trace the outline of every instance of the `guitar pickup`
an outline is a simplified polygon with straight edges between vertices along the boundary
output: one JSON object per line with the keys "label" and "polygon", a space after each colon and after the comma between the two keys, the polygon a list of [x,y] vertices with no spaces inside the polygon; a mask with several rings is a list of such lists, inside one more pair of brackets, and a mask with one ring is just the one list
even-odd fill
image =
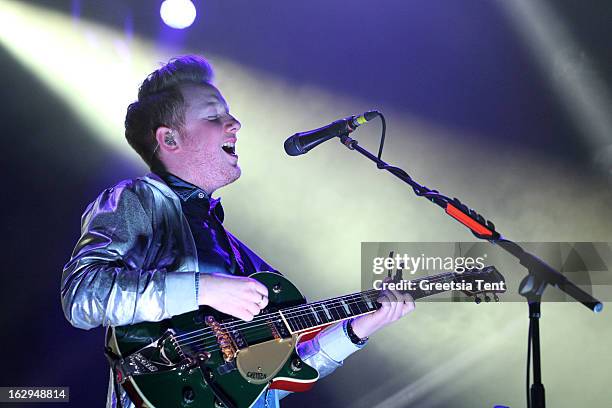
{"label": "guitar pickup", "polygon": [[276,339],[292,337],[288,330],[286,325],[283,321],[282,319],[278,318],[279,319],[270,320],[267,322],[273,334]]}
{"label": "guitar pickup", "polygon": [[247,347],[248,345],[247,341],[239,330],[234,328],[235,329],[232,329],[228,330],[228,332],[235,345],[238,349],[241,349]]}

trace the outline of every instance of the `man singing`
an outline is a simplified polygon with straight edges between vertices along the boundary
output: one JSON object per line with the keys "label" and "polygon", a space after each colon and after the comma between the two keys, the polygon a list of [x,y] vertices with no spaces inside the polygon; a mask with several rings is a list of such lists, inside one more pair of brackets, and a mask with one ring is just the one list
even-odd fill
{"label": "man singing", "polygon": [[[256,271],[276,271],[223,227],[223,210],[219,200],[211,197],[216,190],[237,180],[241,175],[236,148],[240,122],[230,114],[228,104],[212,82],[212,67],[200,56],[185,56],[174,59],[149,75],[140,86],[137,100],[128,107],[125,123],[126,139],[153,171],[144,177],[123,181],[105,190],[87,208],[82,217],[81,236],[63,272],[61,291],[62,306],[66,317],[74,327],[89,329],[100,326],[122,326],[146,321],[155,322],[195,310],[204,305],[240,319],[251,321],[268,303],[267,287],[248,276]],[[345,358],[365,345],[368,336],[414,309],[414,303],[409,295],[388,291],[381,294],[382,307],[375,312],[333,325],[297,347],[300,357],[324,377],[340,366]],[[116,398],[112,371],[106,407],[135,407],[125,391],[119,387],[120,401]],[[271,390],[262,394],[254,407],[276,407],[286,392]]]}

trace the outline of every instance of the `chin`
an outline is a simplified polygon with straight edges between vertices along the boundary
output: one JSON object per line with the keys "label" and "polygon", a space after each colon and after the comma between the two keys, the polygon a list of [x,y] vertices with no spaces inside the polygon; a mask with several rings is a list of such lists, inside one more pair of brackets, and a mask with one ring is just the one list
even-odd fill
{"label": "chin", "polygon": [[237,165],[236,165],[226,172],[224,179],[225,182],[224,185],[227,185],[232,183],[238,179],[241,175],[241,168]]}
{"label": "chin", "polygon": [[236,166],[234,170],[235,170],[235,176],[232,180],[231,182],[235,181],[240,178],[240,177],[242,173],[241,168],[238,166]]}

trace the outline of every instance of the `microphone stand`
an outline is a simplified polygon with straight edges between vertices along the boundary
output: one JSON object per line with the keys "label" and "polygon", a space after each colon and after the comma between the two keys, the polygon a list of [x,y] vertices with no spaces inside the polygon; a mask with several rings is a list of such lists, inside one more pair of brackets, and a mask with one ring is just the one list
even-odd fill
{"label": "microphone stand", "polygon": [[529,311],[529,346],[533,346],[533,379],[527,399],[527,406],[533,408],[545,408],[545,393],[541,378],[540,339],[539,323],[542,294],[548,285],[555,286],[598,314],[603,308],[603,304],[588,293],[581,289],[552,267],[534,255],[527,252],[516,243],[502,237],[492,222],[484,219],[480,214],[464,205],[456,198],[451,199],[414,181],[405,171],[400,168],[389,165],[380,159],[380,152],[378,157],[358,145],[358,142],[350,137],[346,133],[339,136],[341,143],[351,150],[355,150],[375,163],[378,169],[385,170],[389,172],[412,187],[415,194],[426,199],[444,209],[447,214],[467,227],[476,237],[497,245],[519,260],[520,264],[526,268],[528,273],[521,282],[519,289],[519,294],[525,297],[528,303]]}

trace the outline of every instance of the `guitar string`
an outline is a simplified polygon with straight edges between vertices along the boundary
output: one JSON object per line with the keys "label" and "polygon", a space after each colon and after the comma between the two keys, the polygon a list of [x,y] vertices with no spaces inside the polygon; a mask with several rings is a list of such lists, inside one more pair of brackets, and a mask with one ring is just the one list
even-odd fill
{"label": "guitar string", "polygon": [[[303,314],[307,318],[299,321],[296,323],[306,323],[305,327],[300,327],[296,324],[296,332],[307,330],[314,327],[331,324],[339,321],[344,320],[356,315],[367,314],[374,311],[365,306],[365,313],[358,304],[364,301],[360,293],[357,293],[350,296],[354,298],[358,295],[361,299],[357,301],[350,301],[349,296],[345,297],[348,301],[347,305],[357,305],[358,314],[353,310],[348,310],[355,315],[343,316],[335,309],[347,311],[343,304],[334,306],[327,304],[333,312],[334,310],[339,318],[334,317],[334,321],[328,322],[323,322],[313,319],[311,313]],[[264,324],[250,325],[243,330],[245,336],[252,336],[256,334],[270,333],[269,324],[273,322],[268,321]],[[200,342],[205,343],[208,339],[213,339],[217,336],[213,335],[208,337],[200,338],[202,335],[198,336],[193,336],[188,339],[184,339],[182,345],[189,345]],[[323,310],[319,310],[319,314],[323,312]],[[299,315],[294,313],[294,317]],[[317,304],[312,307],[316,308]],[[293,330],[290,326],[289,330]],[[257,329],[258,326],[262,328]]]}
{"label": "guitar string", "polygon": [[[192,345],[193,344],[205,343],[197,349],[197,351],[205,350],[211,352],[221,350],[218,344],[215,340],[212,344],[206,345],[205,342],[206,339],[200,339],[186,342],[179,342],[179,346],[183,347]],[[242,330],[245,336],[248,335],[252,336],[256,334],[271,334],[268,329],[267,324],[263,325],[256,325],[259,326],[267,326],[264,328],[250,327]],[[353,316],[347,316],[330,322],[324,323],[321,325],[332,324],[344,320],[351,318]],[[298,333],[301,331],[307,331],[309,327],[307,328],[300,329],[294,333]],[[359,314],[365,314],[374,312],[376,310],[372,310],[365,312]]]}
{"label": "guitar string", "polygon": [[[344,303],[351,305],[358,304],[359,300],[364,301],[363,297],[366,296],[371,302],[376,298],[371,298],[371,294],[366,292],[360,292],[354,294],[346,295],[342,297],[311,303],[306,305],[302,305],[282,310],[282,315],[287,319],[293,319],[305,316],[306,317],[312,314],[310,308],[315,308],[320,309],[319,313],[324,312],[323,306],[334,311],[340,308],[344,310]],[[247,330],[253,327],[268,325],[270,321],[269,317],[275,315],[279,315],[273,319],[277,320],[281,317],[278,311],[259,316],[250,322],[231,322],[224,324],[224,328],[230,326],[234,323],[234,327],[229,328],[233,330],[247,326],[242,330]],[[212,331],[211,327],[205,328],[186,333],[179,336],[175,336],[175,339],[185,340],[194,338],[194,333],[198,331]],[[297,309],[307,310],[309,313],[303,313]],[[265,322],[261,324],[262,318]],[[216,336],[212,334],[211,338]],[[252,324],[254,323],[260,323],[260,324]]]}
{"label": "guitar string", "polygon": [[[308,304],[286,309],[283,314],[287,319],[306,317],[296,323],[306,323],[307,328],[301,328],[296,324],[296,328],[300,330],[306,330],[311,327],[315,327],[319,325],[323,325],[352,317],[353,316],[344,316],[336,310],[342,310],[346,313],[346,306],[351,314],[364,314],[375,311],[366,307],[366,311],[361,310],[359,304],[365,302],[363,298],[365,295],[371,301],[376,300],[370,296],[375,294],[377,299],[380,291],[375,289],[335,298],[339,301],[330,302],[331,299]],[[249,334],[252,335],[256,333],[269,330],[269,324],[273,323],[269,317],[279,312],[275,312],[269,314],[263,315],[256,323],[260,322],[262,318],[267,320],[264,323],[256,324],[253,321],[249,322],[240,322],[229,330],[235,330],[240,326],[246,326],[243,330],[245,335]],[[183,345],[189,345],[200,341],[204,342],[217,336],[213,334],[208,337],[200,338],[201,336],[205,336],[209,333],[203,333],[199,335],[194,335],[195,332],[202,330],[212,332],[212,329],[208,330],[205,328],[174,337],[181,340]],[[312,309],[315,309],[314,317],[321,317],[324,311],[323,307],[328,307],[333,312],[338,315],[341,319],[335,319],[331,322],[321,322],[321,320],[313,319]],[[450,275],[450,273],[445,276],[437,276],[430,281],[438,281],[443,280]],[[351,305],[357,305],[357,313],[349,307]],[[300,313],[299,309],[306,310],[308,313]],[[232,326],[232,321],[224,326]],[[280,314],[279,317],[274,319],[280,322]],[[263,329],[256,329],[261,326]]]}
{"label": "guitar string", "polygon": [[[218,344],[219,343],[214,342],[210,344],[207,344],[203,341],[202,344],[198,346],[194,347],[195,346],[190,346],[191,351],[197,353],[202,352],[200,351],[213,352],[220,351],[221,349]],[[337,322],[349,319],[351,316],[345,317],[340,319],[333,322],[329,322],[329,324],[333,324]],[[297,331],[296,334],[302,331],[306,331],[310,328],[306,328]],[[372,310],[362,314],[367,314],[372,313],[376,310]],[[199,343],[199,341],[188,343],[191,344]],[[261,332],[261,329],[258,330]]]}
{"label": "guitar string", "polygon": [[[196,352],[199,352],[203,350],[206,350],[211,352],[220,350],[218,343],[214,341],[207,345],[205,339],[201,341],[197,340],[181,344],[184,346],[188,346]],[[267,328],[263,329],[254,329],[250,328],[245,330],[244,334],[247,335],[252,336],[256,333],[260,335],[264,334],[271,335]],[[353,316],[346,316],[332,322],[326,322],[321,325],[326,326],[344,320],[351,318]],[[295,332],[296,333],[309,330],[311,327],[306,328],[300,329]],[[372,313],[376,310],[370,310],[365,312],[361,313],[361,315]],[[194,349],[194,344],[201,344]]]}
{"label": "guitar string", "polygon": [[[218,351],[222,351],[218,343],[216,342],[211,343],[213,344],[207,344],[209,345],[203,344],[195,347],[191,346],[190,349],[191,347],[192,352],[198,353],[204,351],[211,353]],[[337,322],[346,320],[350,318],[351,317],[347,317],[341,319],[337,321],[331,322],[328,324],[333,324]],[[372,313],[376,311],[374,310],[371,311],[363,314],[365,314]],[[309,329],[304,329],[301,331],[306,331]],[[198,343],[200,342],[196,342],[194,343]]]}
{"label": "guitar string", "polygon": [[[248,334],[252,336],[256,333],[261,332],[269,331],[269,324],[274,322],[267,320],[261,323],[258,320],[257,324],[243,325],[248,327],[244,327],[240,330],[245,336]],[[207,337],[201,338],[209,333],[204,333],[199,335],[193,336],[190,338],[184,338],[180,340],[177,340],[181,346],[187,345],[210,339],[216,339],[216,335],[213,334]],[[330,324],[336,321],[352,317],[350,316],[344,317],[337,311],[341,309],[345,311],[343,304],[340,303],[334,306],[328,305],[326,306],[337,314],[340,318],[329,322]],[[358,300],[345,302],[347,305],[356,305],[360,303]],[[297,314],[289,318],[303,317],[308,315],[304,314],[298,315]],[[311,325],[305,320],[300,323],[307,323],[307,327]],[[280,316],[273,320],[281,320]],[[300,330],[305,330],[308,328],[297,328]],[[291,331],[291,326],[287,328]],[[367,312],[362,312],[358,314],[366,313]],[[323,310],[319,311],[323,313]],[[321,324],[327,324],[326,322]],[[315,325],[310,326],[314,327]]]}
{"label": "guitar string", "polygon": [[[288,319],[298,317],[307,314],[300,314],[301,311],[308,309],[312,306],[325,304],[325,306],[338,307],[332,305],[336,304],[336,305],[344,299],[354,298],[362,295],[369,296],[373,293],[379,294],[380,290],[372,289],[367,291],[354,293],[354,294],[340,296],[333,298],[316,302],[290,307],[281,311],[283,315]],[[254,322],[263,319],[268,319],[271,315],[279,313],[278,311],[256,316],[251,322],[245,322],[241,321],[237,322],[232,322],[220,323],[221,328],[226,328],[231,325],[234,325],[233,330],[238,329],[242,326],[249,325]],[[174,337],[180,339],[187,336],[191,336],[199,331],[204,331],[211,328],[207,327],[201,329],[197,329],[193,331],[184,333]],[[435,282],[443,280],[454,274],[452,273],[443,274],[437,275],[429,281]],[[425,278],[420,278],[418,279],[411,282],[419,281]]]}
{"label": "guitar string", "polygon": [[[375,289],[337,297],[330,299],[293,307],[282,310],[283,316],[287,319],[292,319],[299,318],[303,316],[308,317],[312,314],[311,307],[328,307],[333,309],[344,308],[342,301],[349,301],[349,304],[355,304],[354,300],[358,300],[364,296],[368,297],[370,301],[377,299],[380,291]],[[250,322],[237,321],[224,323],[220,323],[220,326],[225,329],[230,327],[230,330],[236,330],[245,327],[245,330],[257,326],[268,325],[272,315],[278,314],[278,311],[258,316]],[[212,333],[211,327],[206,327],[199,329],[176,336],[175,339],[180,340],[190,340],[209,333],[203,333],[197,336],[197,332],[203,331]],[[435,282],[444,280],[453,273],[437,275],[429,281]],[[255,325],[252,323],[258,323],[263,320],[267,320],[263,323]],[[370,297],[374,294],[378,295],[374,298]],[[216,337],[214,334],[208,338]],[[300,313],[305,310],[308,313]]]}
{"label": "guitar string", "polygon": [[[336,308],[342,305],[341,300],[329,299],[328,300],[311,303],[306,306],[301,305],[298,307],[293,307],[282,310],[282,315],[287,319],[292,319],[306,314],[301,314],[299,309],[305,310],[314,307],[322,308],[322,306],[325,302],[325,307],[332,308]],[[264,320],[269,321],[271,316],[278,315],[272,319],[277,320],[281,315],[278,311],[256,316],[251,322],[235,322],[221,323],[222,328],[226,328],[233,323],[239,323],[231,328],[235,330],[245,326],[250,326],[254,323],[258,323]],[[200,329],[175,336],[176,339],[183,339],[187,337],[193,337],[193,335],[199,331],[208,330],[213,330],[209,327]],[[355,298],[361,294],[352,294],[350,295],[346,295],[341,299],[352,300],[349,298]]]}
{"label": "guitar string", "polygon": [[[204,341],[202,341],[202,345],[196,348],[191,346],[192,351],[199,352],[203,350],[208,350],[206,351],[212,352],[220,350],[220,348],[216,342],[211,343],[213,344],[206,345]],[[333,324],[333,323],[350,318],[352,316],[348,316],[339,319],[333,322],[329,322],[329,324]],[[309,327],[297,331],[298,334],[301,331],[305,331],[309,329]],[[366,314],[374,312],[374,310],[370,310],[362,314]],[[185,345],[197,343],[200,341],[196,341],[194,342],[190,342]],[[261,329],[257,330],[261,333]],[[252,331],[250,334],[252,335]],[[246,330],[249,328],[245,329]]]}
{"label": "guitar string", "polygon": [[[306,315],[300,315],[308,318],[303,319],[299,321],[300,325],[295,324],[297,330],[304,330],[308,328],[333,322],[356,315],[374,311],[365,306],[365,311],[360,307],[360,303],[365,302],[362,300],[349,301],[343,303],[352,306],[356,306],[357,312],[353,309],[349,308],[349,312],[347,315],[344,305],[336,305],[334,306],[328,305],[328,310],[331,314],[325,319],[330,319],[330,321],[323,321],[321,317],[324,311],[323,309],[317,307],[319,320],[313,318]],[[269,324],[280,323],[284,323],[279,316],[272,321],[271,319],[267,320],[263,323],[258,322],[241,329],[242,334],[245,336],[252,335],[263,329],[263,331],[270,332]],[[208,337],[202,338],[202,335],[194,336],[180,340],[183,344],[193,343],[195,341],[206,340],[212,338],[217,338],[214,334]],[[286,328],[292,330],[291,326]],[[299,327],[304,326],[305,322],[307,327]],[[340,310],[344,311],[341,314]]]}
{"label": "guitar string", "polygon": [[[202,351],[213,352],[219,351],[221,349],[216,341],[209,344],[207,344],[203,341],[201,345],[195,347],[193,346],[190,347],[192,352],[196,352],[197,353]],[[351,318],[353,316],[348,316],[346,317],[342,317],[339,319],[328,323],[331,324]],[[311,328],[309,327],[298,330],[296,333],[303,331],[307,331]],[[369,310],[360,314],[365,314],[372,313],[376,310]],[[193,341],[185,344],[188,345],[199,343],[199,341]],[[263,329],[256,329],[261,335]],[[242,330],[246,333],[249,328]],[[322,324],[326,325],[327,323]],[[248,334],[252,334],[252,332]]]}
{"label": "guitar string", "polygon": [[[351,300],[351,298],[360,297],[364,295],[369,297],[372,292],[377,294],[381,291],[372,289],[368,291],[360,292],[348,295],[341,296],[334,298],[289,308],[282,310],[283,316],[288,319],[292,319],[301,316],[307,316],[311,314],[310,307],[324,306],[335,307],[344,299]],[[235,322],[220,323],[223,329],[233,325],[233,329],[239,329],[241,326],[250,325],[255,322],[260,321],[263,319],[269,319],[270,316],[279,312],[273,312],[257,316],[250,322]],[[176,336],[176,338],[181,339],[187,337],[191,337],[201,331],[209,331],[207,326],[206,328],[199,329]],[[451,273],[446,274],[436,275],[436,277],[431,279],[431,281],[446,280],[447,277],[453,274]],[[299,312],[305,310],[309,313],[304,314]],[[372,301],[376,299],[368,299]]]}

